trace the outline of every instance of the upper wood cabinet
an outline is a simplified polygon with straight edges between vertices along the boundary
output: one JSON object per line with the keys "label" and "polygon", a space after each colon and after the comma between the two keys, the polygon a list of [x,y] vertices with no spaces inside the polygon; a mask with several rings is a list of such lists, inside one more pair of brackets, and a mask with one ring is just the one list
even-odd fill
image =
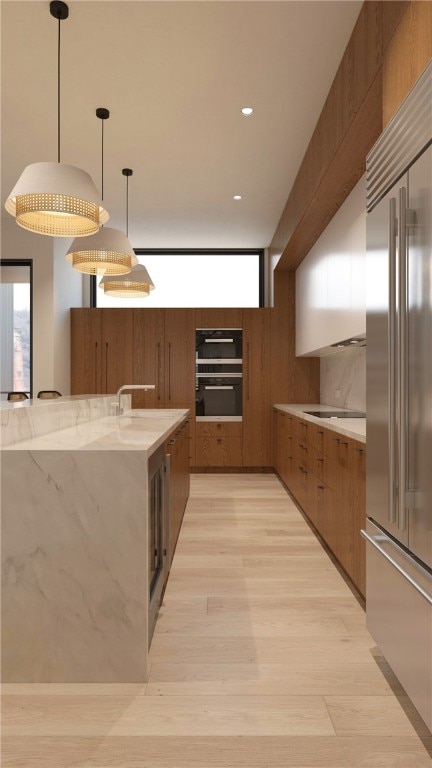
{"label": "upper wood cabinet", "polygon": [[71,394],[115,394],[119,387],[127,383],[132,383],[133,373],[133,314],[127,309],[71,309]]}
{"label": "upper wood cabinet", "polygon": [[128,309],[102,309],[102,381],[105,387],[103,391],[107,394],[115,394],[122,385],[133,383],[134,336],[133,315]]}
{"label": "upper wood cabinet", "polygon": [[164,339],[164,309],[134,309],[134,355],[133,364],[134,368],[133,383],[138,384],[155,384],[155,390],[150,390],[146,392],[138,390],[134,395],[133,403],[134,407],[164,407],[164,354],[165,350]]}
{"label": "upper wood cabinet", "polygon": [[242,328],[242,309],[230,308],[202,308],[195,310],[196,318],[196,328]]}
{"label": "upper wood cabinet", "polygon": [[175,403],[181,403],[193,408],[195,404],[195,311],[188,309],[166,309],[165,313],[165,346],[164,355],[165,377],[165,406],[170,407]]}
{"label": "upper wood cabinet", "polygon": [[270,341],[271,315],[272,309],[243,309],[243,466],[271,466],[271,380],[270,376],[271,358],[271,345]]}
{"label": "upper wood cabinet", "polygon": [[102,387],[102,366],[101,362],[102,348],[102,310],[94,309],[78,308],[80,309],[71,309],[71,394],[100,394],[104,391]]}

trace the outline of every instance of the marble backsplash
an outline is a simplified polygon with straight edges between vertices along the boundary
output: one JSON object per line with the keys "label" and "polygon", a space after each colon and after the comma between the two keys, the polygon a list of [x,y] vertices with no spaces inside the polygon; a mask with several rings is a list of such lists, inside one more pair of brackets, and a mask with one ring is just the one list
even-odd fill
{"label": "marble backsplash", "polygon": [[320,363],[320,403],[328,405],[362,411],[366,411],[366,346],[354,348],[348,347],[321,358]]}

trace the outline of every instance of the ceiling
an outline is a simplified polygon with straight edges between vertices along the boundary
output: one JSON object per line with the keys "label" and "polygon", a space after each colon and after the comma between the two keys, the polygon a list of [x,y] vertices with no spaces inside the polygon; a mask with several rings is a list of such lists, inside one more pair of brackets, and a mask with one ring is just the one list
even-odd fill
{"label": "ceiling", "polygon": [[[111,114],[104,126],[104,200],[111,215],[109,226],[126,228],[126,182],[120,170],[129,166],[134,172],[129,182],[129,237],[134,248],[268,247],[359,12],[362,2],[292,1],[144,1],[71,0],[69,18],[61,23],[61,161],[86,169],[101,188],[101,122],[95,116],[96,107],[107,107]],[[1,66],[2,130],[2,216],[6,197],[26,164],[57,159],[57,23],[50,14],[48,0],[1,0],[2,51]],[[251,117],[241,115],[242,106],[254,107]],[[233,201],[235,193],[242,195],[242,201]]]}

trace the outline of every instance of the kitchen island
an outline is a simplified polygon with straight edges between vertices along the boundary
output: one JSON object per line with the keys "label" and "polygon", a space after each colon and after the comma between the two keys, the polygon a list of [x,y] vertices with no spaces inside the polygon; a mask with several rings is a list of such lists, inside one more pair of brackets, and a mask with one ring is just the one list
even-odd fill
{"label": "kitchen island", "polygon": [[149,590],[148,577],[148,463],[150,458],[168,439],[188,415],[188,410],[127,410],[121,415],[109,415],[117,398],[81,396],[14,408],[7,405],[0,411],[2,422],[1,481],[2,521],[2,653],[3,681],[11,682],[146,682],[147,676]]}

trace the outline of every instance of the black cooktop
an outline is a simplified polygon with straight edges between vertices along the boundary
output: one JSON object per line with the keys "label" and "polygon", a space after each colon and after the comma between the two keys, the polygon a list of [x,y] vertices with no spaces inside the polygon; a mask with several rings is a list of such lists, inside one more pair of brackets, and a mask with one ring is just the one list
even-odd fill
{"label": "black cooktop", "polygon": [[347,411],[304,411],[305,414],[311,415],[320,418],[331,418],[335,419],[342,418],[365,418],[367,414],[363,412]]}

